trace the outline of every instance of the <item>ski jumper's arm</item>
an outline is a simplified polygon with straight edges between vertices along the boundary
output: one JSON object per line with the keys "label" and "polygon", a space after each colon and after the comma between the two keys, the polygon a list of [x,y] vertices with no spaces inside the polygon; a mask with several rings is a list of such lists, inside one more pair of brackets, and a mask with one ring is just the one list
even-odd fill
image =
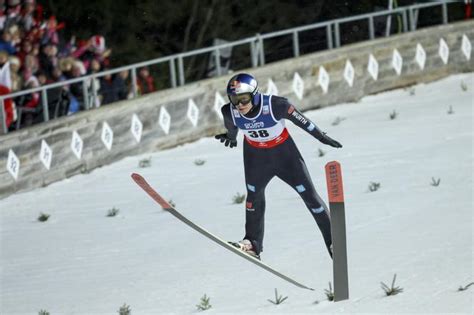
{"label": "ski jumper's arm", "polygon": [[224,120],[224,125],[227,130],[227,137],[230,139],[235,140],[237,136],[238,132],[238,128],[235,125],[231,116],[230,105],[231,104],[227,104],[223,106],[222,106],[221,110]]}
{"label": "ski jumper's arm", "polygon": [[221,109],[222,114],[224,119],[224,125],[227,130],[227,133],[219,134],[215,136],[215,138],[225,145],[227,147],[228,147],[232,148],[237,146],[237,142],[236,137],[237,137],[238,129],[236,125],[235,125],[232,117],[231,114],[230,104],[225,104]]}
{"label": "ski jumper's arm", "polygon": [[272,110],[274,115],[277,120],[284,119],[290,120],[297,126],[304,130],[322,143],[333,146],[339,148],[343,146],[340,143],[326,135],[326,133],[322,131],[309,119],[298,110],[294,105],[290,104],[286,98],[281,97],[273,95],[271,100],[272,106]]}

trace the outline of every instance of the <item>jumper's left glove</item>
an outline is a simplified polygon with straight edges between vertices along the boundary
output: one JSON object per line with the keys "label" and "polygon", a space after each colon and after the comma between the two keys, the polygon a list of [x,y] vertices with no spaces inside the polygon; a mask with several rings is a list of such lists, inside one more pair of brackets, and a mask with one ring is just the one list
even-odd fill
{"label": "jumper's left glove", "polygon": [[337,141],[331,138],[324,133],[323,132],[323,136],[319,139],[320,142],[324,144],[329,145],[336,148],[342,148],[342,145]]}
{"label": "jumper's left glove", "polygon": [[221,143],[224,143],[225,147],[230,146],[230,148],[236,147],[237,145],[237,140],[235,139],[230,138],[227,134],[228,133],[222,133],[224,134],[219,134],[215,136],[215,139],[220,140]]}

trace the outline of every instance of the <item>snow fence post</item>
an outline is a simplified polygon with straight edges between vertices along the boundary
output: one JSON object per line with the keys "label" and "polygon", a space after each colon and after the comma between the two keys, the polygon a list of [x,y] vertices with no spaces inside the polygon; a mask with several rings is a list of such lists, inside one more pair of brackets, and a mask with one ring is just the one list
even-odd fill
{"label": "snow fence post", "polygon": [[336,161],[330,161],[325,167],[331,220],[331,227],[333,250],[333,271],[334,293],[334,302],[349,299],[348,274],[347,254],[346,237],[345,210],[344,202],[343,185],[341,167],[340,163]]}

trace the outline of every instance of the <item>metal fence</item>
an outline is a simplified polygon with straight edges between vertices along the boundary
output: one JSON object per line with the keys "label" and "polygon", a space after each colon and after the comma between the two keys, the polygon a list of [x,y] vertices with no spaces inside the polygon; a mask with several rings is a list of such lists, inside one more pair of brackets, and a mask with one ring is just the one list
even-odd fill
{"label": "metal fence", "polygon": [[[87,110],[92,109],[98,96],[97,90],[94,86],[95,80],[107,75],[111,75],[128,70],[131,74],[132,97],[137,97],[137,69],[148,66],[159,65],[168,68],[169,86],[173,88],[186,84],[185,63],[188,59],[197,57],[214,58],[215,71],[213,76],[219,76],[225,74],[221,65],[221,50],[226,49],[245,49],[249,52],[244,54],[246,59],[239,66],[238,62],[232,70],[261,66],[266,64],[270,49],[265,49],[265,45],[275,40],[291,42],[290,53],[286,52],[283,58],[274,58],[270,62],[299,56],[302,54],[323,49],[333,49],[352,42],[344,37],[345,32],[341,29],[356,22],[359,23],[355,28],[360,32],[366,32],[367,39],[373,40],[378,36],[389,36],[392,32],[384,30],[383,35],[377,34],[376,21],[386,20],[395,17],[399,20],[399,31],[404,32],[415,31],[419,26],[418,19],[419,13],[429,11],[437,19],[431,25],[448,24],[449,9],[457,2],[449,1],[442,1],[432,3],[420,4],[333,20],[284,30],[265,34],[260,34],[236,41],[155,59],[90,75],[86,75],[78,78],[47,85],[6,95],[0,95],[0,134],[8,132],[5,121],[4,100],[41,92],[42,114],[42,120],[47,121],[58,117],[58,103],[52,105],[47,93],[55,89],[61,89],[75,83],[82,84],[83,108]],[[299,37],[305,37],[305,32],[319,32],[325,40],[319,42],[319,47],[302,50],[302,45],[309,43]],[[31,110],[17,105],[18,120],[14,129],[19,129],[22,113]],[[360,23],[364,23],[365,27],[360,27]],[[433,14],[437,9],[439,14]]]}

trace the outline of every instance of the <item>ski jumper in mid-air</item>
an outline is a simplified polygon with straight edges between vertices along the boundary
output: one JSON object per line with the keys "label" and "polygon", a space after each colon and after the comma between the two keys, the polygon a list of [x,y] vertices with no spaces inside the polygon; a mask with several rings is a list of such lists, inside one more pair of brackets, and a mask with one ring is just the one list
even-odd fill
{"label": "ski jumper in mid-air", "polygon": [[267,185],[274,176],[278,177],[296,190],[313,216],[320,230],[329,253],[332,257],[331,225],[328,207],[316,192],[305,163],[299,151],[285,126],[285,119],[291,121],[296,125],[306,131],[321,142],[336,148],[342,148],[341,144],[328,136],[298,110],[285,98],[274,95],[267,95],[259,93],[257,80],[251,74],[241,73],[232,77],[227,86],[227,92],[230,102],[221,108],[227,133],[217,135],[215,138],[231,148],[237,145],[236,137],[239,129],[244,133],[243,151],[244,159],[245,178],[247,191],[245,234],[244,239],[233,244],[249,254],[258,258],[263,249],[265,202],[264,192]]}

